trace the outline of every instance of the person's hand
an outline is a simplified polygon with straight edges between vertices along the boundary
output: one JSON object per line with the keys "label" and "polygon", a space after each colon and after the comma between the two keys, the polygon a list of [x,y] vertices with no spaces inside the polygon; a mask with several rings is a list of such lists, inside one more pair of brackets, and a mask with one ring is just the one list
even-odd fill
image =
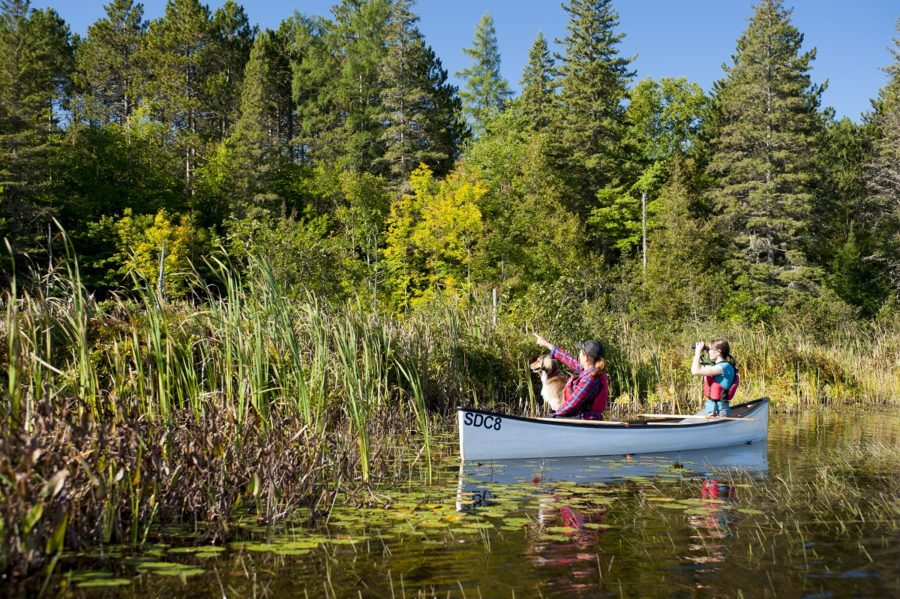
{"label": "person's hand", "polygon": [[532,332],[538,345],[539,345],[548,349],[552,349],[553,346],[549,342],[536,332]]}
{"label": "person's hand", "polygon": [[695,356],[698,356],[697,357],[701,356],[704,350],[705,345],[704,341],[701,340],[696,342],[695,349]]}

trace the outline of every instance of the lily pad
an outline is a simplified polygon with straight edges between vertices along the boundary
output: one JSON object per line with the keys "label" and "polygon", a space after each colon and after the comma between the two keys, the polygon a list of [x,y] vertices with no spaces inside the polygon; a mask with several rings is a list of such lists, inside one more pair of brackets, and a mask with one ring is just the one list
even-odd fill
{"label": "lily pad", "polygon": [[76,583],[77,588],[93,588],[114,587],[130,585],[132,580],[119,578],[91,578],[93,579],[84,580]]}
{"label": "lily pad", "polygon": [[560,533],[565,534],[577,532],[577,530],[579,529],[565,526],[552,526],[545,529],[551,533]]}
{"label": "lily pad", "polygon": [[138,565],[137,569],[140,571],[163,576],[191,576],[204,573],[206,571],[201,568],[193,567],[178,563],[160,561],[156,562],[144,562]]}

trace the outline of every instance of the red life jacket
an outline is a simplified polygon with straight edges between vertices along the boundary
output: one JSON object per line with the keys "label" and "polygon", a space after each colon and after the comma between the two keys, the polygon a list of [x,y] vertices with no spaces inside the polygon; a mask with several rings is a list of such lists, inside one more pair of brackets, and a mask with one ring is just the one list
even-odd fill
{"label": "red life jacket", "polygon": [[727,391],[716,381],[714,376],[708,376],[704,377],[703,386],[703,393],[704,397],[715,401],[725,400],[723,401],[730,401],[736,394],[740,381],[738,372],[735,369],[735,376],[731,386]]}
{"label": "red life jacket", "polygon": [[[580,407],[582,418],[589,419],[602,419],[603,414],[607,406],[609,395],[609,383],[607,374],[605,371],[600,374],[600,389],[597,395],[592,399],[586,398]],[[572,394],[571,389],[574,382],[577,377],[572,377],[565,386],[563,394],[565,402],[570,402]]]}

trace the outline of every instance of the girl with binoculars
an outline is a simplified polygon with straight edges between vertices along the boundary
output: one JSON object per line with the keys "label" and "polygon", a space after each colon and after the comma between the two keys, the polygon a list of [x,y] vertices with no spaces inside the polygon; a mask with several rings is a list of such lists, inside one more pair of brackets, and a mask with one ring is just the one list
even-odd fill
{"label": "girl with binoculars", "polygon": [[[707,415],[716,416],[731,416],[730,401],[736,393],[739,381],[734,358],[730,353],[729,343],[723,339],[712,339],[707,346],[703,341],[698,341],[693,347],[695,352],[691,368],[692,375],[704,377],[703,389],[706,400],[704,410]],[[703,352],[708,352],[709,360],[703,360]]]}

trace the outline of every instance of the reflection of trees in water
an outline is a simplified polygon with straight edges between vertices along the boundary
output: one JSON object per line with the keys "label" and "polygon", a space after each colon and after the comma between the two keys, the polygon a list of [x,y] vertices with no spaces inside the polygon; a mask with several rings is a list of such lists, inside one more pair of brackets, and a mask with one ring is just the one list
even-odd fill
{"label": "reflection of trees in water", "polygon": [[700,494],[703,503],[697,506],[705,510],[703,514],[688,514],[688,522],[692,529],[690,537],[694,542],[688,545],[688,550],[695,553],[685,556],[686,561],[696,564],[714,566],[726,561],[730,553],[729,549],[722,541],[731,537],[734,518],[731,512],[731,504],[738,501],[736,488],[727,482],[711,479],[703,479]]}

